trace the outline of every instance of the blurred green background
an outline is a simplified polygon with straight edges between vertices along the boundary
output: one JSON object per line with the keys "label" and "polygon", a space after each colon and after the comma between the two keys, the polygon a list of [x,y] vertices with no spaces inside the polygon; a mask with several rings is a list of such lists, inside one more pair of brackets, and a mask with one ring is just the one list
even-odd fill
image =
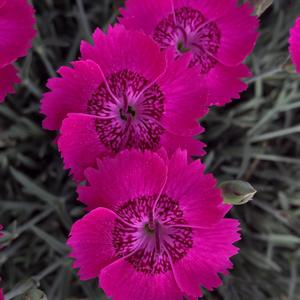
{"label": "blurred green background", "polygon": [[[261,17],[261,33],[256,49],[248,61],[255,77],[248,80],[249,90],[242,95],[241,99],[223,108],[213,109],[203,122],[208,131],[200,138],[208,144],[206,162],[208,169],[215,174],[220,182],[230,179],[241,179],[251,182],[258,191],[254,201],[233,210],[233,216],[240,219],[242,225],[243,239],[239,244],[242,252],[234,258],[235,268],[231,274],[224,279],[224,285],[216,291],[205,296],[206,300],[262,300],[266,299],[287,300],[300,300],[300,292],[300,76],[295,74],[288,62],[288,33],[300,11],[300,0],[275,0],[273,4]],[[0,253],[0,273],[3,279],[7,299],[26,299],[25,293],[36,286],[45,292],[50,300],[78,299],[106,299],[94,281],[80,282],[67,256],[68,250],[65,243],[71,224],[83,215],[83,208],[76,200],[75,187],[65,171],[53,140],[55,136],[41,129],[42,117],[39,113],[39,104],[47,79],[54,76],[57,68],[77,58],[80,40],[89,40],[91,32],[98,26],[105,29],[109,23],[113,22],[123,1],[97,0],[33,0],[37,13],[38,34],[31,53],[17,64],[21,71],[23,84],[18,86],[16,95],[10,96],[0,107],[0,222],[5,225],[5,236],[0,243],[6,246]]]}

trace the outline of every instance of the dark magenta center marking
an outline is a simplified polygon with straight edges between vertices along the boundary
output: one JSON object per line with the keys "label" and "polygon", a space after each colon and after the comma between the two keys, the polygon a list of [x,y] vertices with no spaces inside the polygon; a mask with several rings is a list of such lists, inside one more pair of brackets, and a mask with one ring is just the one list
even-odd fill
{"label": "dark magenta center marking", "polygon": [[[183,211],[180,209],[178,201],[172,199],[166,195],[161,195],[157,202],[157,195],[151,196],[143,196],[130,200],[119,208],[117,212],[120,217],[124,222],[120,220],[116,221],[113,231],[113,244],[118,257],[121,258],[127,256],[126,260],[138,271],[151,275],[163,273],[170,271],[171,267],[170,258],[174,264],[184,257],[193,246],[193,233],[192,228],[184,227],[175,227],[171,225],[180,225],[187,224],[184,218]],[[156,209],[153,208],[156,202]]]}
{"label": "dark magenta center marking", "polygon": [[142,150],[155,150],[159,147],[160,137],[164,131],[163,127],[161,126],[160,121],[164,112],[165,102],[165,98],[159,86],[155,83],[151,85],[144,77],[130,70],[125,70],[112,74],[106,78],[108,86],[103,81],[88,103],[88,113],[99,117],[95,122],[96,130],[99,138],[102,143],[113,152],[117,153],[122,150],[134,148]]}
{"label": "dark magenta center marking", "polygon": [[207,20],[200,11],[189,7],[184,7],[176,9],[168,16],[160,21],[156,27],[153,34],[154,40],[160,44],[163,50],[169,47],[174,47],[179,55],[188,52],[193,52],[193,57],[190,63],[190,67],[197,66],[199,67],[202,74],[208,73],[217,63],[215,56],[219,49],[221,40],[221,33],[216,23],[212,21]]}

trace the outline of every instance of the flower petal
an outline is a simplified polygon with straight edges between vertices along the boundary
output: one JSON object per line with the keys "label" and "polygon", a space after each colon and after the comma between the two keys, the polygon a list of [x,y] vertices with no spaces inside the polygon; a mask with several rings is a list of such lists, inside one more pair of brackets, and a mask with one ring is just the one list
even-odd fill
{"label": "flower petal", "polygon": [[166,98],[166,105],[164,117],[162,121],[163,126],[171,133],[181,135],[194,135],[198,134],[202,131],[199,123],[198,122],[200,118],[206,115],[208,111],[207,106],[207,96],[206,89],[203,87],[200,74],[196,68],[188,68],[190,58],[189,55],[183,56],[176,60],[172,52],[167,51],[167,60],[168,64],[166,72],[158,81],[158,82]]}
{"label": "flower petal", "polygon": [[168,145],[168,154],[170,158],[174,153],[175,153],[178,148],[181,149],[186,150],[188,154],[188,158],[191,162],[193,156],[198,158],[204,156],[206,153],[204,149],[203,148],[207,146],[202,142],[203,141],[198,140],[194,137],[190,136],[184,136],[174,135],[170,133],[166,132],[162,135],[161,140],[161,144],[166,145]]}
{"label": "flower petal", "polygon": [[209,0],[173,0],[174,2],[174,7],[177,8],[185,6],[200,10],[202,14],[204,14],[206,18],[210,20],[214,20],[214,21],[224,16],[224,14],[229,13],[227,12],[232,12],[232,10],[237,8],[237,0],[219,0],[215,1]]}
{"label": "flower petal", "polygon": [[242,64],[238,66],[234,67],[229,67],[219,64],[212,69],[210,71],[207,75],[203,77],[203,84],[206,84],[208,92],[208,99],[209,105],[214,105],[221,106],[232,101],[232,99],[240,99],[240,93],[244,91],[248,88],[248,85],[241,80],[251,76],[251,72],[247,66]]}
{"label": "flower petal", "polygon": [[144,77],[149,81],[152,82],[161,74],[165,71],[166,64],[165,55],[160,50],[158,45],[142,32],[129,32],[121,25],[116,25],[113,27],[109,27],[107,35],[97,28],[93,35],[94,47],[86,42],[82,43],[81,47],[82,59],[91,59],[97,63],[103,71],[105,75],[114,73],[119,71],[128,70],[133,71]]}
{"label": "flower petal", "polygon": [[240,239],[238,232],[239,221],[231,219],[223,219],[222,221],[211,228],[201,229],[193,229],[194,239],[193,247],[185,257],[174,264],[173,267],[174,275],[178,284],[180,289],[189,296],[200,297],[202,293],[200,286],[210,290],[219,286],[222,282],[217,273],[228,274],[228,269],[232,269],[232,264],[229,258],[238,253],[238,248],[232,245],[232,244]]}
{"label": "flower petal", "polygon": [[205,227],[210,226],[220,221],[232,206],[228,205],[224,205],[220,190],[216,188],[216,181],[211,174],[204,175],[205,167],[199,160],[189,164],[188,164],[186,151],[178,150],[169,161],[168,178],[164,191],[167,195],[173,199],[177,199],[179,206],[183,209],[184,217],[189,225]]}
{"label": "flower petal", "polygon": [[79,268],[79,275],[82,280],[87,280],[98,276],[102,268],[103,268],[116,260],[114,246],[113,248],[112,234],[112,230],[117,216],[111,211],[104,208],[98,208],[87,214],[80,220],[75,223],[72,227],[69,239],[68,239],[67,244],[71,247],[72,251],[70,255],[72,257],[76,260],[74,263],[74,268]]}
{"label": "flower petal", "polygon": [[230,12],[226,10],[227,13],[221,18],[216,21],[217,24],[221,31],[221,45],[216,57],[218,60],[227,66],[234,66],[238,65],[243,62],[248,55],[252,52],[258,37],[258,30],[259,22],[257,17],[251,14],[253,13],[253,9],[250,5],[246,3],[240,7],[235,9]]}
{"label": "flower petal", "polygon": [[65,169],[70,169],[72,174],[78,183],[84,179],[84,172],[87,167],[96,167],[96,158],[111,154],[110,153],[99,140],[96,130],[95,120],[92,116],[79,114],[70,114],[63,122],[60,136],[58,140],[58,146],[64,161]]}
{"label": "flower petal", "polygon": [[171,271],[161,274],[154,275],[149,275],[141,272],[137,272],[126,260],[120,259],[103,269],[100,274],[99,280],[101,285],[107,296],[115,300],[168,300],[182,300],[183,294],[178,288]]}
{"label": "flower petal", "polygon": [[66,118],[68,113],[86,113],[87,109],[87,102],[98,87],[102,83],[103,79],[101,71],[98,65],[92,61],[77,61],[72,64],[74,68],[66,67],[60,68],[58,72],[62,77],[60,78],[53,78],[49,80],[47,86],[51,91],[45,94],[42,100],[41,109],[41,113],[47,116],[43,122],[43,127],[50,130],[58,130],[60,127],[64,118]]}
{"label": "flower petal", "polygon": [[290,43],[289,51],[292,58],[292,60],[296,67],[298,73],[300,73],[300,16],[296,21],[296,22],[293,28],[291,29],[290,34],[289,45]]}
{"label": "flower petal", "polygon": [[169,15],[170,11],[172,11],[172,0],[159,0],[161,1],[153,0],[145,0],[141,1],[137,0],[127,0],[125,8],[120,10],[122,17],[119,18],[120,23],[124,25],[128,29],[133,30],[142,29],[146,34],[151,35],[154,29],[161,19]]}
{"label": "flower petal", "polygon": [[115,211],[123,204],[129,200],[141,196],[158,194],[165,182],[166,178],[166,162],[157,154],[149,152],[142,153],[135,150],[124,151],[114,158],[107,158],[102,161],[98,161],[98,169],[88,169],[85,173],[89,186],[78,187],[79,200],[86,204],[89,210],[100,206],[108,208]]}
{"label": "flower petal", "polygon": [[13,62],[18,58],[26,55],[27,52],[31,45],[32,40],[35,34],[35,31],[33,27],[35,23],[34,15],[34,11],[31,5],[29,5],[27,0],[10,0],[0,4],[0,26],[1,30],[0,41],[0,47],[1,51],[0,60],[0,67],[2,67]]}
{"label": "flower petal", "polygon": [[4,99],[8,93],[14,93],[14,90],[13,85],[20,82],[20,80],[17,75],[17,71],[14,67],[13,65],[8,65],[0,69],[0,102],[4,101]]}

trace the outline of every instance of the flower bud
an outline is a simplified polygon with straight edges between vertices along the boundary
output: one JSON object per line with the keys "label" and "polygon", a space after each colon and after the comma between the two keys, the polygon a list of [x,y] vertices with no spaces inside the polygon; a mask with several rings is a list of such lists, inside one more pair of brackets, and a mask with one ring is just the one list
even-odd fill
{"label": "flower bud", "polygon": [[239,180],[233,180],[229,181],[226,181],[220,184],[220,186],[219,186],[222,191],[223,196],[225,204],[226,203],[236,205],[241,205],[251,201],[256,193],[256,191],[252,186],[252,185],[247,182]]}
{"label": "flower bud", "polygon": [[251,2],[254,6],[255,8],[255,12],[258,17],[259,17],[273,4],[273,0],[251,0]]}
{"label": "flower bud", "polygon": [[297,74],[296,68],[292,61],[290,57],[287,60],[282,66],[283,71],[287,72],[289,74],[294,75],[292,74]]}
{"label": "flower bud", "polygon": [[38,289],[34,288],[30,290],[25,294],[25,300],[47,300],[47,297],[44,292]]}

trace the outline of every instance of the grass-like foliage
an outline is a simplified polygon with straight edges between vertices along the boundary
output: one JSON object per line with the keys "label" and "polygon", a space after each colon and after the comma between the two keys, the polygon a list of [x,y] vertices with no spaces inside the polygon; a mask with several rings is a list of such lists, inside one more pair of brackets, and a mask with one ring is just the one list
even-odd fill
{"label": "grass-like foliage", "polygon": [[[300,300],[300,102],[300,77],[292,72],[288,60],[288,32],[300,10],[300,2],[295,0],[275,0],[273,5],[261,17],[261,34],[256,48],[249,61],[254,77],[249,80],[249,88],[240,101],[235,101],[224,108],[213,109],[203,123],[208,130],[202,138],[208,145],[205,161],[210,171],[214,172],[220,182],[225,180],[240,179],[251,182],[258,191],[254,201],[234,209],[231,214],[242,222],[243,239],[239,244],[241,252],[234,260],[235,268],[230,276],[226,277],[224,284],[218,291],[206,295],[206,300],[266,300]],[[41,94],[46,91],[45,84],[48,78],[54,76],[57,68],[77,58],[81,38],[90,41],[90,34],[97,25],[105,28],[114,21],[122,1],[100,0],[34,0],[32,4],[36,7],[39,34],[29,55],[18,63],[23,81],[18,87],[16,95],[10,96],[0,108],[0,223],[5,224],[5,234],[0,243],[6,247],[0,252],[0,272],[3,279],[7,299],[26,299],[24,294],[34,287],[38,287],[45,292],[49,300],[78,299],[106,299],[101,290],[97,289],[96,282],[80,282],[72,268],[65,242],[72,222],[84,214],[83,208],[76,200],[75,187],[63,166],[52,135],[42,130],[39,108]]]}

